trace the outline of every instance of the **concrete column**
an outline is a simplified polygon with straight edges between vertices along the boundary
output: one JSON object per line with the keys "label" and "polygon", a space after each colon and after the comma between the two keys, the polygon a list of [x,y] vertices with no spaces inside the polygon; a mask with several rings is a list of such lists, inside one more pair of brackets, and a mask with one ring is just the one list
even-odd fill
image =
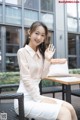
{"label": "concrete column", "polygon": [[55,40],[56,52],[56,56],[57,58],[61,58],[66,57],[66,48],[65,50],[66,46],[66,42],[65,37],[66,39],[65,34],[65,17],[64,4],[63,3],[59,3],[59,1],[57,0],[55,0],[55,33],[54,31],[55,36]]}

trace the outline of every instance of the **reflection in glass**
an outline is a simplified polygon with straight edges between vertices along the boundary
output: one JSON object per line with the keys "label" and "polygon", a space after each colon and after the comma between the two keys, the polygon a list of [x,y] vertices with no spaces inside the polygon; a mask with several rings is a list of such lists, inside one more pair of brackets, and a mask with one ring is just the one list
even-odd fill
{"label": "reflection in glass", "polygon": [[19,48],[19,40],[18,33],[18,29],[12,28],[7,28],[6,35],[6,53],[17,53],[17,52]]}
{"label": "reflection in glass", "polygon": [[18,71],[19,69],[18,65],[17,58],[16,56],[7,56],[6,59],[6,71]]}
{"label": "reflection in glass", "polygon": [[15,70],[15,72],[18,68],[17,59],[16,54],[19,48],[19,34],[18,29],[17,29],[14,27],[6,27],[6,70],[9,71]]}
{"label": "reflection in glass", "polygon": [[24,7],[28,8],[32,8],[33,9],[39,10],[39,0],[24,0]]}
{"label": "reflection in glass", "polygon": [[16,5],[21,5],[22,4],[22,0],[5,0],[6,3],[8,3]]}
{"label": "reflection in glass", "polygon": [[74,57],[70,58],[72,57],[68,58],[69,63],[68,61],[69,64],[69,69],[73,69],[77,68],[77,61],[76,57],[72,58]]}
{"label": "reflection in glass", "polygon": [[29,10],[25,10],[24,13],[24,23],[25,25],[29,25],[30,26],[33,22],[38,20],[38,12]]}
{"label": "reflection in glass", "polygon": [[50,32],[49,30],[48,39],[52,45],[53,42],[53,32]]}
{"label": "reflection in glass", "polygon": [[2,20],[2,6],[0,4],[0,23]]}
{"label": "reflection in glass", "polygon": [[20,24],[21,24],[21,9],[16,7],[10,7],[6,6],[5,15],[6,13],[6,23]]}
{"label": "reflection in glass", "polygon": [[67,14],[68,16],[77,17],[77,8],[76,3],[72,3],[74,4],[67,4]]}
{"label": "reflection in glass", "polygon": [[49,11],[53,12],[53,0],[41,0],[41,10],[45,11]]}
{"label": "reflection in glass", "polygon": [[77,32],[77,20],[72,18],[68,18],[68,31],[73,31]]}
{"label": "reflection in glass", "polygon": [[76,55],[76,35],[72,34],[68,34],[68,54],[71,55]]}
{"label": "reflection in glass", "polygon": [[49,13],[45,14],[47,13],[41,13],[41,21],[45,23],[46,24],[48,28],[53,29],[53,14],[47,14]]}

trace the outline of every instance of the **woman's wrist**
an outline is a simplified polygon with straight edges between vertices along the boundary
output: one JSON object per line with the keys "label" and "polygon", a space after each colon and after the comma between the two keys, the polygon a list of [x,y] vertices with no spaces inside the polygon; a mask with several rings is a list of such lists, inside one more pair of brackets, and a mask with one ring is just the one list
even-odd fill
{"label": "woman's wrist", "polygon": [[51,63],[51,57],[50,59],[46,58],[45,59],[45,60]]}
{"label": "woman's wrist", "polygon": [[58,58],[56,59],[51,59],[51,63],[54,64],[62,64],[66,62],[67,60],[63,58],[62,59]]}

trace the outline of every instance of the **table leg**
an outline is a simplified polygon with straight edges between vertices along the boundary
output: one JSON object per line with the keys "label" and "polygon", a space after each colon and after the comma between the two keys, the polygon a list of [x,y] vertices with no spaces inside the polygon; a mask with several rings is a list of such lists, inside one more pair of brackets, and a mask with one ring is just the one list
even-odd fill
{"label": "table leg", "polygon": [[66,101],[70,103],[71,103],[71,85],[66,85]]}
{"label": "table leg", "polygon": [[63,89],[62,95],[62,99],[67,101],[67,102],[71,103],[71,85],[66,85],[62,84],[62,91]]}
{"label": "table leg", "polygon": [[63,83],[62,86],[62,100],[65,100],[65,96],[66,98],[65,93],[65,88],[66,90],[65,86],[66,87]]}

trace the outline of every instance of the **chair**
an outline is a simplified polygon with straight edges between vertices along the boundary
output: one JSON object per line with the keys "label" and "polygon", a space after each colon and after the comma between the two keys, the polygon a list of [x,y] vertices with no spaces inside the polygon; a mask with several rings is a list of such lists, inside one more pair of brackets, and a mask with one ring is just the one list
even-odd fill
{"label": "chair", "polygon": [[[79,86],[75,89],[71,90],[71,95],[73,95],[79,97],[80,97],[80,83]],[[75,77],[80,77],[80,76],[79,72],[78,74],[74,74]]]}
{"label": "chair", "polygon": [[[2,94],[0,95],[0,113],[4,113],[2,114],[6,113],[7,115],[7,119],[10,120],[24,120],[24,111],[23,98],[23,94],[19,94],[15,93],[17,94]],[[13,103],[12,101],[12,103],[8,103],[6,102],[8,99],[18,99],[19,105],[19,116],[17,116],[14,110]],[[1,101],[2,100],[7,100],[4,102],[1,102]],[[3,120],[4,116],[3,117],[1,116]]]}
{"label": "chair", "polygon": [[80,85],[79,83],[79,88],[71,90],[71,95],[73,95],[79,97],[80,97]]}
{"label": "chair", "polygon": [[[76,88],[71,90],[71,95],[73,95],[78,97],[80,97],[80,83],[79,85],[78,88]],[[74,69],[72,72],[70,70],[71,74],[74,74],[74,77],[80,77],[80,70],[79,71],[77,70],[77,72],[76,72],[76,69]],[[79,72],[77,73],[77,72]]]}
{"label": "chair", "polygon": [[[7,119],[4,120],[29,120],[29,118],[25,118],[24,115],[24,102],[23,104],[24,97],[23,93],[6,93],[8,94],[4,93],[3,94],[1,93],[2,89],[16,87],[20,86],[17,84],[8,84],[6,85],[0,85],[0,94],[1,92],[0,97],[0,119],[2,117],[6,117],[4,114],[6,113],[7,117]],[[13,101],[14,99],[18,99],[19,107],[19,115],[16,114],[14,110],[14,102]],[[30,120],[35,120],[33,118]],[[12,102],[7,101],[9,100]]]}
{"label": "chair", "polygon": [[62,88],[60,87],[55,86],[43,87],[42,85],[42,81],[41,81],[39,86],[40,88],[40,92],[41,94],[45,94],[52,93],[53,95],[53,97],[55,97],[55,93],[62,92]]}

